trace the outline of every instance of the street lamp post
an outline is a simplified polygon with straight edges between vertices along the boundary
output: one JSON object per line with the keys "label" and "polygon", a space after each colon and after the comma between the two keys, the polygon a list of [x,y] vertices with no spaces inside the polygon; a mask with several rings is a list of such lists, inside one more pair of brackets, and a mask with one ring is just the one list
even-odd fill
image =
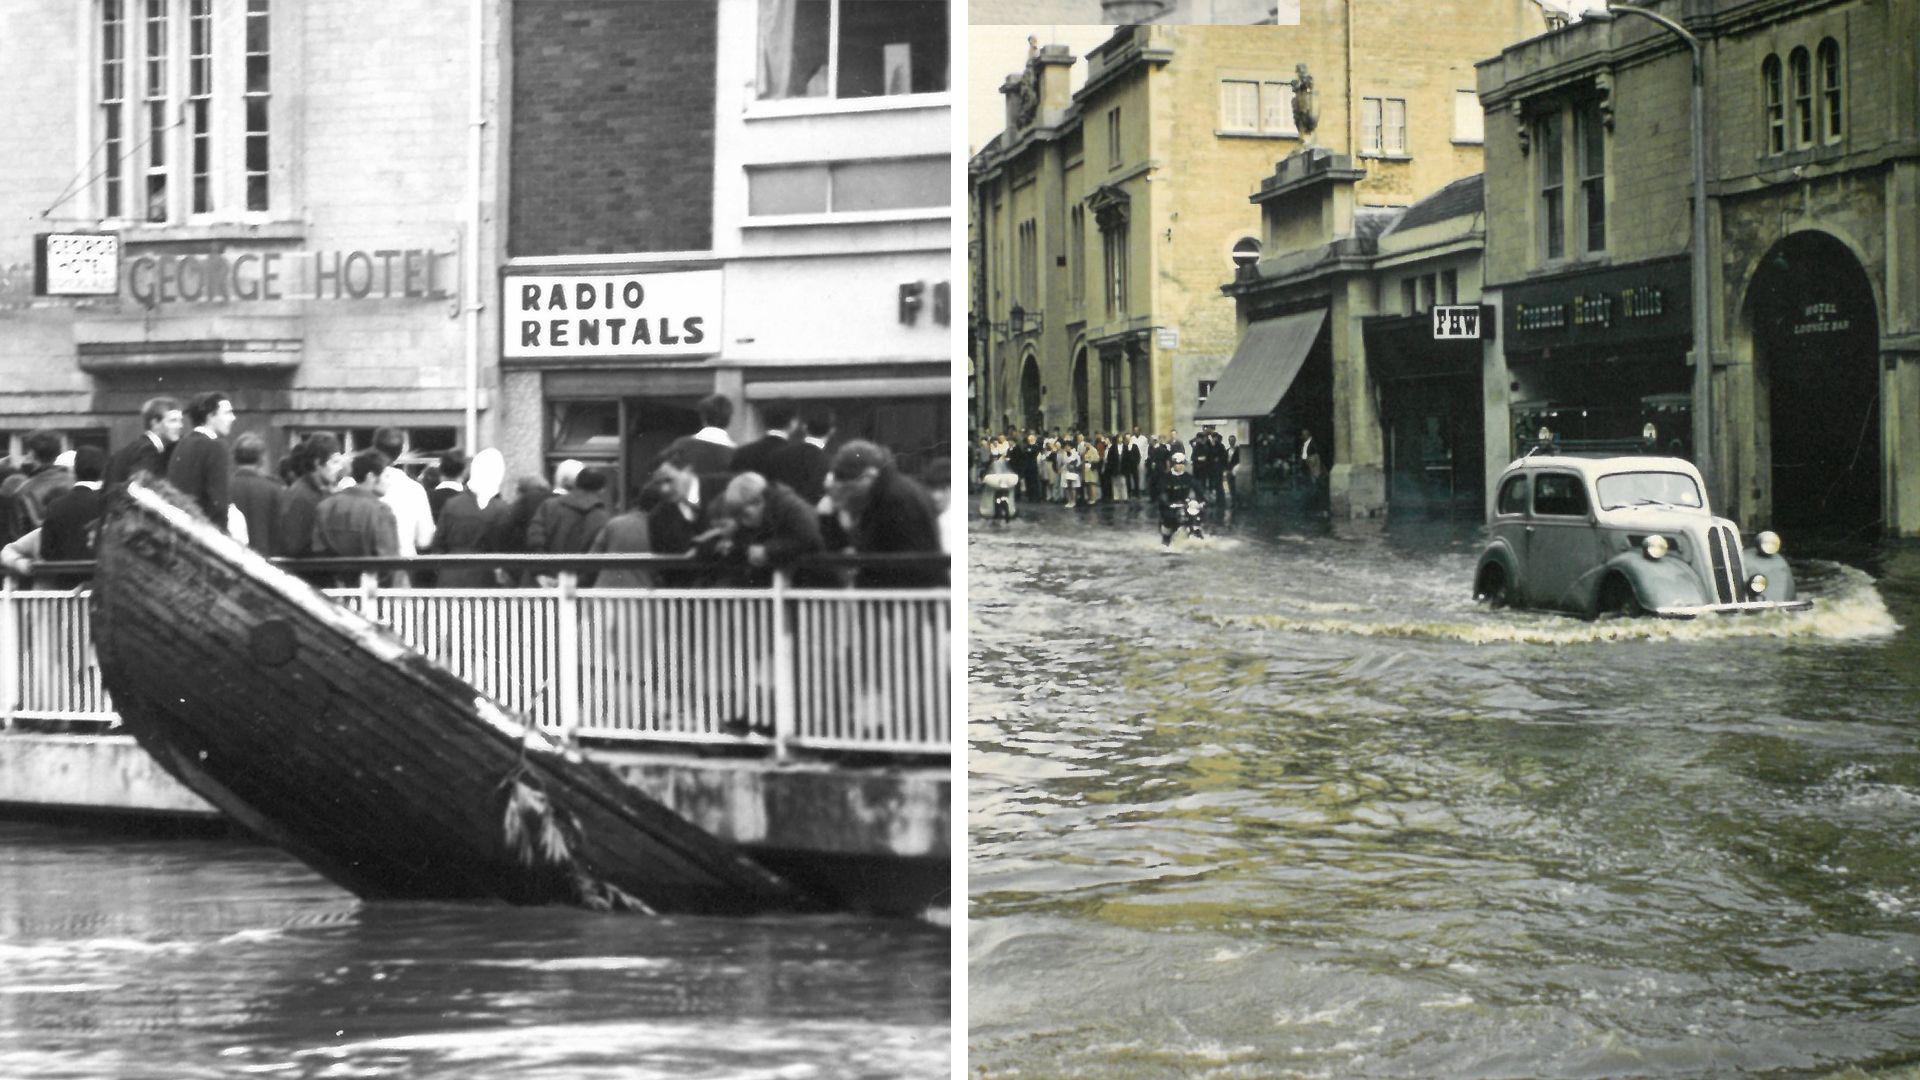
{"label": "street lamp post", "polygon": [[1717,497],[1719,493],[1713,472],[1710,329],[1707,238],[1704,77],[1704,56],[1700,40],[1677,22],[1664,15],[1633,4],[1617,2],[1585,15],[1609,20],[1618,13],[1645,17],[1680,37],[1692,50],[1691,118],[1692,174],[1692,295],[1694,378],[1693,440],[1695,464]]}

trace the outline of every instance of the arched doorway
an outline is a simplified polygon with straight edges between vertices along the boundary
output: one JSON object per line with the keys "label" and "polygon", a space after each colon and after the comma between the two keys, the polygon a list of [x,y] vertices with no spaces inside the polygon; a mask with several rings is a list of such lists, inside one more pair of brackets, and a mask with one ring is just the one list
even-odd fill
{"label": "arched doorway", "polygon": [[1747,293],[1746,316],[1753,337],[1757,402],[1765,407],[1762,446],[1771,467],[1772,525],[1840,537],[1866,533],[1882,521],[1882,449],[1877,307],[1869,278],[1851,251],[1840,241],[1823,232],[1799,232],[1781,240],[1763,257]]}
{"label": "arched doorway", "polygon": [[1085,433],[1090,430],[1090,394],[1087,352],[1083,347],[1076,351],[1072,373],[1072,427],[1075,432]]}
{"label": "arched doorway", "polygon": [[1037,359],[1032,352],[1025,354],[1022,368],[1020,393],[1022,421],[1024,428],[1039,430],[1044,426],[1044,420],[1041,401],[1042,387]]}

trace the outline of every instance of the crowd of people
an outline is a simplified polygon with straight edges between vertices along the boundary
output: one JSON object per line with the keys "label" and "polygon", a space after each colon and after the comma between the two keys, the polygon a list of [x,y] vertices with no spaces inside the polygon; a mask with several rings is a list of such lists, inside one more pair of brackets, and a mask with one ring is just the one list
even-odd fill
{"label": "crowd of people", "polygon": [[[993,472],[1010,472],[1020,480],[1016,489],[1022,501],[1058,503],[1068,507],[1089,506],[1105,501],[1146,501],[1158,506],[1167,478],[1172,475],[1176,460],[1190,472],[1205,500],[1231,506],[1242,449],[1233,435],[1223,436],[1210,424],[1184,442],[1173,433],[1144,435],[1136,428],[1131,434],[1087,434],[1008,429],[1000,434],[974,434],[972,481],[985,490],[985,478]],[[983,498],[983,514],[991,504]]]}
{"label": "crowd of people", "polygon": [[[689,554],[702,557],[689,569],[615,569],[599,574],[600,586],[762,585],[806,556],[825,553],[936,554],[943,550],[939,508],[925,487],[898,469],[888,448],[857,438],[827,450],[835,420],[825,409],[805,416],[776,402],[760,410],[770,427],[763,437],[737,447],[729,435],[732,400],[716,394],[698,403],[702,429],[672,442],[630,492],[625,507],[615,507],[612,470],[574,460],[560,462],[551,478],[529,474],[509,484],[504,458],[496,449],[446,451],[417,480],[398,464],[406,438],[396,427],[376,430],[370,447],[349,456],[332,433],[312,433],[272,465],[259,434],[231,435],[236,417],[229,396],[211,392],[184,404],[163,396],[144,403],[142,435],[109,454],[88,445],[64,453],[59,433],[42,429],[27,436],[25,461],[0,465],[0,562],[24,576],[36,561],[91,559],[107,495],[136,477],[164,479],[180,502],[263,555],[295,558],[412,556],[422,554]],[[850,570],[802,569],[798,584],[879,587],[945,586],[949,579],[944,564],[911,560]],[[393,583],[459,588],[522,584],[528,578],[496,567],[464,566],[394,575]]]}

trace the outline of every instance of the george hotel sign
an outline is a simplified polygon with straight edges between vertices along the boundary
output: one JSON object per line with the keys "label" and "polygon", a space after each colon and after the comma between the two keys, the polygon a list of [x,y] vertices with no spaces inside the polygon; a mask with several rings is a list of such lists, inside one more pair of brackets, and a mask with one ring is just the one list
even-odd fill
{"label": "george hotel sign", "polygon": [[508,359],[583,358],[692,358],[717,354],[721,343],[722,272],[718,269],[637,274],[575,274],[510,276],[503,281],[502,357]]}

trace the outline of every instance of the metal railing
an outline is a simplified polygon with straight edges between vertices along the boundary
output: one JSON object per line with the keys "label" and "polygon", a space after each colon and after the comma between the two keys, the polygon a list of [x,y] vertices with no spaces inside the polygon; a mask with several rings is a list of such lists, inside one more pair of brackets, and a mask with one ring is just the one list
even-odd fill
{"label": "metal railing", "polygon": [[[322,590],[338,602],[370,618],[497,701],[554,734],[586,740],[764,747],[783,757],[794,749],[946,755],[952,743],[951,596],[949,588],[798,588],[784,571],[767,587],[580,588],[582,570],[701,566],[660,557],[603,556],[574,558],[446,557],[403,560],[312,560],[282,565],[308,573],[361,573],[360,587]],[[8,728],[43,722],[108,729],[118,724],[94,658],[86,589],[21,589],[9,580],[0,592],[0,722]],[[552,573],[553,586],[454,589],[380,586],[374,572],[478,564]],[[874,565],[878,560],[838,558],[809,563],[816,573]],[[44,564],[40,569],[86,572],[84,564]]]}

